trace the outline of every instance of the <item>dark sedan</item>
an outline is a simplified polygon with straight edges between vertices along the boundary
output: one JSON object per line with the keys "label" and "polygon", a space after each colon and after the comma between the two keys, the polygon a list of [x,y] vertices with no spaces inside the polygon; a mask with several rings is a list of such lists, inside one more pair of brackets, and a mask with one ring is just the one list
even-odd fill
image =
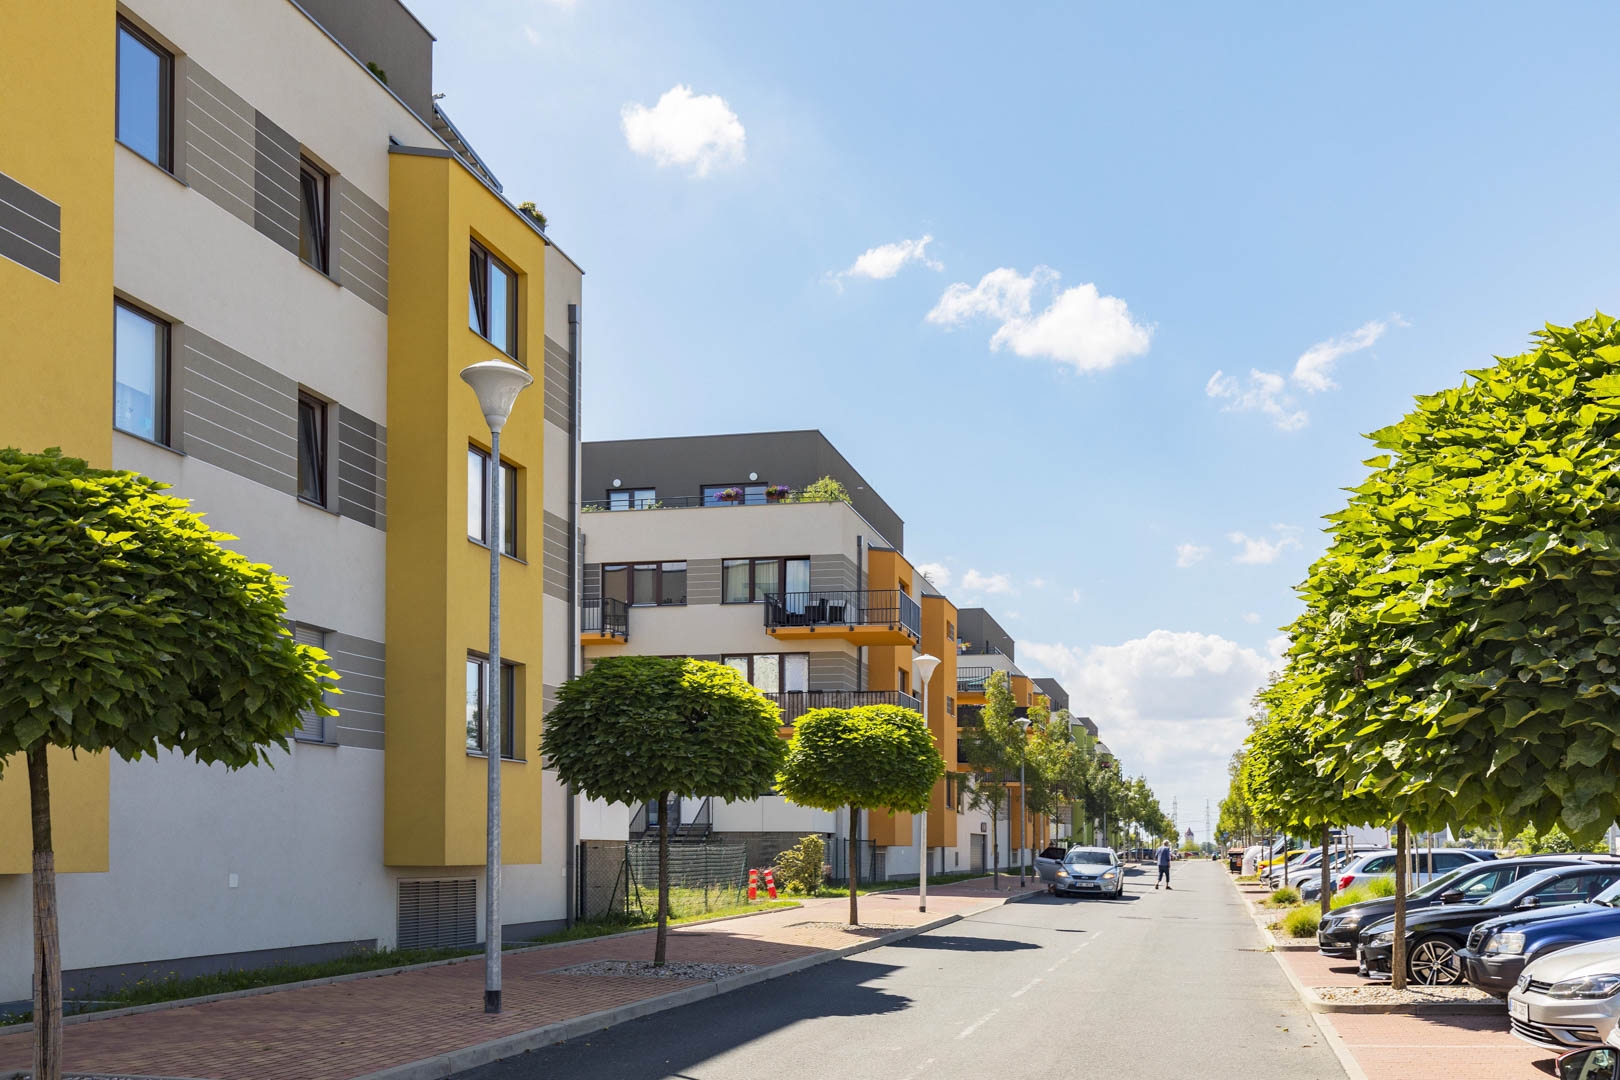
{"label": "dark sedan", "polygon": [[[1620,881],[1620,866],[1604,863],[1555,867],[1535,872],[1477,902],[1436,905],[1408,916],[1406,923],[1406,964],[1409,981],[1421,985],[1451,985],[1464,981],[1464,962],[1457,954],[1466,947],[1473,927],[1490,919],[1528,910],[1583,903]],[[1363,927],[1358,944],[1358,959],[1364,975],[1389,974],[1395,934],[1391,917]]]}
{"label": "dark sedan", "polygon": [[1620,936],[1620,882],[1585,903],[1551,910],[1513,913],[1478,924],[1471,933],[1466,948],[1459,953],[1468,984],[1502,998],[1513,988],[1524,968],[1536,958],[1569,946]]}
{"label": "dark sedan", "polygon": [[[1407,895],[1407,911],[1411,912],[1440,905],[1482,900],[1524,876],[1552,867],[1572,865],[1585,861],[1615,861],[1609,856],[1549,855],[1521,857],[1469,864],[1431,881]],[[1360,931],[1366,926],[1392,915],[1396,904],[1393,898],[1380,898],[1334,909],[1323,918],[1318,931],[1319,950],[1326,956],[1343,958],[1355,958]]]}

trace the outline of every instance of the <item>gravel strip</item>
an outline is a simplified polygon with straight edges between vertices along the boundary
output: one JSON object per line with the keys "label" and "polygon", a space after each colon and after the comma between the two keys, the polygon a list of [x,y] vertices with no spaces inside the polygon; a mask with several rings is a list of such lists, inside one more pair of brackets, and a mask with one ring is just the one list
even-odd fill
{"label": "gravel strip", "polygon": [[1488,994],[1469,986],[1441,986],[1409,987],[1403,991],[1397,991],[1388,986],[1352,986],[1312,987],[1311,992],[1324,1002],[1335,1004],[1397,1005],[1442,1002],[1489,1002],[1495,1000]]}
{"label": "gravel strip", "polygon": [[789,929],[797,928],[834,930],[861,936],[877,936],[898,930],[911,929],[907,926],[884,924],[873,924],[869,923],[852,926],[846,922],[822,921],[805,921],[787,925]]}
{"label": "gravel strip", "polygon": [[636,976],[671,979],[711,981],[738,975],[751,970],[754,965],[692,962],[668,962],[659,968],[649,961],[601,960],[558,969],[552,974],[566,974],[608,976]]}

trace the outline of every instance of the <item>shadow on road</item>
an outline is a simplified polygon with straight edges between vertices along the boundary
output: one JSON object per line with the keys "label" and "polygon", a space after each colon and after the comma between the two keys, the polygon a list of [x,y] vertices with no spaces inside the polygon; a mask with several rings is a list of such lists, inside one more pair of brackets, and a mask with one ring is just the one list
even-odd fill
{"label": "shadow on road", "polygon": [[890,943],[889,948],[935,949],[972,952],[1011,952],[1040,948],[1036,943],[990,938],[982,938],[928,934]]}

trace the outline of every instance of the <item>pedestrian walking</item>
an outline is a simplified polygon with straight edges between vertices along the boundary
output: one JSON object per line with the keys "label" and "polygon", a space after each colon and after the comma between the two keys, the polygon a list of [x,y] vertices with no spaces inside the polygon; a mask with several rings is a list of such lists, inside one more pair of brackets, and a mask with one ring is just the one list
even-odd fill
{"label": "pedestrian walking", "polygon": [[1170,866],[1172,858],[1172,854],[1169,842],[1165,840],[1157,852],[1158,877],[1154,888],[1157,890],[1161,883],[1168,890],[1172,888],[1170,884]]}

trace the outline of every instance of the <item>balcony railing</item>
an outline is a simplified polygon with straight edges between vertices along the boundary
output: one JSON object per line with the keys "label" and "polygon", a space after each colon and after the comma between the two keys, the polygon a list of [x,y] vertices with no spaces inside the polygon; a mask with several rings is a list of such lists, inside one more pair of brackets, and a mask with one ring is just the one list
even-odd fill
{"label": "balcony railing", "polygon": [[628,639],[628,628],[627,605],[622,601],[608,597],[583,601],[581,613],[581,634]]}
{"label": "balcony railing", "polygon": [[920,639],[921,609],[917,601],[902,591],[895,590],[816,590],[782,593],[765,597],[765,624],[766,628],[830,626],[885,626],[904,629]]}
{"label": "balcony railing", "polygon": [[896,691],[811,690],[764,694],[767,698],[779,706],[782,712],[782,724],[792,726],[805,712],[815,708],[850,708],[867,705],[882,704],[898,705],[921,712],[922,706],[920,699],[910,694]]}
{"label": "balcony railing", "polygon": [[981,693],[985,691],[987,680],[999,669],[988,667],[958,667],[957,693]]}
{"label": "balcony railing", "polygon": [[680,508],[709,508],[847,501],[834,497],[820,497],[793,493],[785,497],[775,499],[762,494],[744,495],[734,499],[721,499],[715,496],[694,495],[619,499],[584,500],[581,505],[583,512],[610,512]]}

